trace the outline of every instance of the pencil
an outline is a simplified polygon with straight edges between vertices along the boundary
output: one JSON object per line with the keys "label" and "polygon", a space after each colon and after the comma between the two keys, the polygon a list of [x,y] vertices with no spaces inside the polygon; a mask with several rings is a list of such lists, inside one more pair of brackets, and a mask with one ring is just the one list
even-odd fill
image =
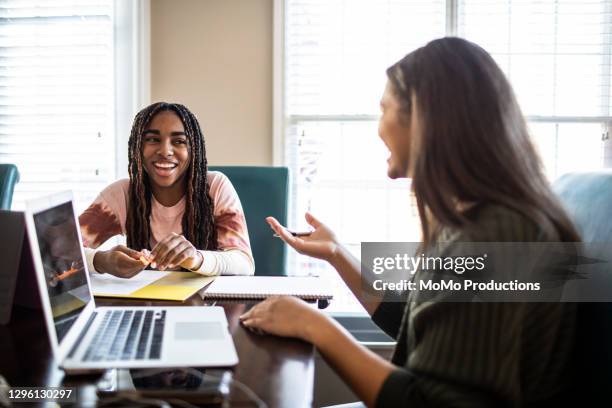
{"label": "pencil", "polygon": [[[287,230],[292,236],[297,237],[301,237],[310,236],[312,233],[312,231],[300,232],[296,232],[288,230]],[[279,238],[281,237],[277,234],[275,234],[272,236]]]}

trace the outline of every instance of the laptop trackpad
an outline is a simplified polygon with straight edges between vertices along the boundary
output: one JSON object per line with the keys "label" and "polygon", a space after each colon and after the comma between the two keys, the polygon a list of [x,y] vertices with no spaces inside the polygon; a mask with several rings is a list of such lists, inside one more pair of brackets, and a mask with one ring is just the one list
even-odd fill
{"label": "laptop trackpad", "polygon": [[221,340],[224,338],[221,324],[217,322],[177,322],[174,328],[175,336],[175,340],[187,340],[191,341],[196,340]]}

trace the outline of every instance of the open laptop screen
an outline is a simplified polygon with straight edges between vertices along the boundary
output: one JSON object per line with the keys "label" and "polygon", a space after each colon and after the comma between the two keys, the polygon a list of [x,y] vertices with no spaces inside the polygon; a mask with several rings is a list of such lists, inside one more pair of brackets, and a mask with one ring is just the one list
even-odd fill
{"label": "open laptop screen", "polygon": [[73,209],[72,203],[70,201],[34,214],[33,216],[45,277],[45,281],[49,296],[58,342],[61,341],[80,313],[90,300],[90,295],[87,282]]}

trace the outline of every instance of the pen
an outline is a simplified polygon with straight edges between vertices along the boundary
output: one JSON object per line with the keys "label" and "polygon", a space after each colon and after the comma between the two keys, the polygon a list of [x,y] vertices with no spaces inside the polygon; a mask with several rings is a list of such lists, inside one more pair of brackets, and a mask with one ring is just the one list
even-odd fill
{"label": "pen", "polygon": [[[312,231],[300,232],[296,232],[288,230],[287,230],[291,235],[295,237],[299,237],[310,236],[312,233]],[[277,234],[272,235],[277,238],[281,237]]]}

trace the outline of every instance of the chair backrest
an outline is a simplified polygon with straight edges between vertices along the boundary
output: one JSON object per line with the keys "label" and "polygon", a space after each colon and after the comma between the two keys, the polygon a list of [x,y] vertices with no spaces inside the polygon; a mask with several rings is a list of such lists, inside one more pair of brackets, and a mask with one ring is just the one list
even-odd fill
{"label": "chair backrest", "polygon": [[284,167],[225,166],[209,166],[209,171],[220,171],[228,177],[236,190],[244,210],[248,229],[252,252],[255,262],[255,275],[286,275],[286,247],[280,239],[273,237],[273,233],[265,220],[266,216],[274,216],[281,224],[286,225],[287,220],[289,177],[288,168]]}
{"label": "chair backrest", "polygon": [[14,189],[15,186],[19,180],[19,174],[18,170],[16,166],[12,164],[0,164],[0,209],[6,210],[10,210],[11,207]]}
{"label": "chair backrest", "polygon": [[[588,400],[596,402],[598,406],[612,406],[612,349],[612,303],[579,303],[574,361],[575,380],[571,387],[576,403],[586,406]],[[612,248],[612,170],[588,173],[576,173],[565,175],[555,182],[554,188],[579,231],[584,242],[610,243]],[[612,274],[604,279],[612,279]],[[599,405],[604,401],[604,405]]]}

